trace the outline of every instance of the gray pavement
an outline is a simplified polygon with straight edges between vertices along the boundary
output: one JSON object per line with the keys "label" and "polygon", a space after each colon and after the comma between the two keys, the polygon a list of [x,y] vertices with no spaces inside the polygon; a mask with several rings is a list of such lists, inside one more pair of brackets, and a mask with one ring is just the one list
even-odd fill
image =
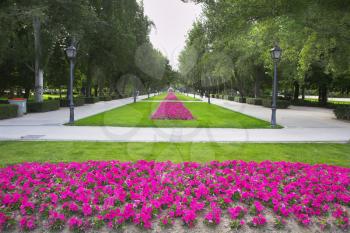
{"label": "gray pavement", "polygon": [[[22,117],[8,119],[4,120],[0,120],[0,126],[59,126],[64,124],[68,122],[69,118],[69,108],[61,108],[56,111],[47,112],[43,113],[35,113],[27,114]],[[75,120],[77,120],[100,113],[106,111],[132,103],[133,103],[134,98],[128,98],[122,99],[103,102],[103,101],[92,104],[88,104],[75,108]],[[142,100],[148,97],[146,96],[139,96],[136,100]]]}
{"label": "gray pavement", "polygon": [[[224,129],[212,128],[208,129],[200,128],[146,128],[124,127],[86,127],[64,126],[68,119],[68,108],[52,112],[35,114],[29,114],[24,117],[0,121],[0,140],[52,140],[97,141],[134,142],[337,142],[342,143],[349,142],[350,138],[350,122],[336,120],[331,110],[319,108],[297,107],[291,107],[290,109],[278,110],[277,115],[278,123],[286,128],[280,129]],[[270,109],[259,106],[238,103],[224,100],[212,99],[212,103],[236,111],[258,118],[269,121],[271,113]],[[132,98],[117,100],[106,102],[101,102],[76,108],[76,119],[82,118],[115,108],[133,102]],[[139,101],[147,97],[145,96],[140,96]]]}
{"label": "gray pavement", "polygon": [[[291,106],[287,109],[277,109],[277,123],[282,126],[286,128],[348,128],[350,131],[350,122],[343,121],[337,120],[333,112],[333,110],[329,109],[313,107],[307,107]],[[211,99],[212,103],[234,111],[240,112],[247,115],[251,116],[270,122],[271,116],[271,109],[260,106],[239,103],[231,101],[219,99]]]}

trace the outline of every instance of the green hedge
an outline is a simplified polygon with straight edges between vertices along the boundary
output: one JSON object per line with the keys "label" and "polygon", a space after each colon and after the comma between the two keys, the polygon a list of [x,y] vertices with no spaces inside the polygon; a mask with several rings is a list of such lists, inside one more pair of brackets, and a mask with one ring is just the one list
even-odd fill
{"label": "green hedge", "polygon": [[350,120],[350,106],[343,106],[341,107],[337,107],[334,111],[335,114],[338,120],[339,119],[346,120]]}
{"label": "green hedge", "polygon": [[3,99],[2,101],[0,98],[0,104],[9,104],[8,100]]}
{"label": "green hedge", "polygon": [[235,96],[228,96],[228,100],[233,101],[235,100]]}
{"label": "green hedge", "polygon": [[234,101],[237,102],[242,103],[246,103],[246,98],[242,97],[238,97],[238,96],[234,98]]}
{"label": "green hedge", "polygon": [[[75,97],[73,101],[74,103],[74,105],[75,107],[82,106],[85,104],[85,97]],[[63,107],[69,107],[69,100],[67,99],[61,99],[60,102],[60,106]]]}
{"label": "green hedge", "polygon": [[84,99],[86,104],[92,104],[100,101],[99,97],[85,97]]}
{"label": "green hedge", "polygon": [[247,104],[256,105],[262,105],[262,99],[260,98],[246,98],[246,102]]}
{"label": "green hedge", "polygon": [[18,106],[17,105],[9,104],[0,104],[0,119],[4,119],[13,118],[17,117],[18,110]]}
{"label": "green hedge", "polygon": [[112,97],[110,96],[100,96],[99,99],[101,101],[111,101],[112,99]]}
{"label": "green hedge", "polygon": [[43,102],[27,102],[27,112],[46,112],[51,111],[58,110],[60,106],[60,101],[58,100],[46,100]]}
{"label": "green hedge", "polygon": [[335,109],[339,107],[350,107],[350,102],[349,104],[339,103],[328,102],[327,104],[323,104],[317,101],[303,100],[296,100],[298,101],[293,101],[292,104],[296,106],[300,106],[315,107],[321,107],[326,108]]}
{"label": "green hedge", "polygon": [[[284,100],[277,100],[277,108],[280,109],[287,109],[290,105],[291,104],[290,101]],[[272,107],[272,100],[270,99],[263,99],[262,101],[262,105],[265,107],[270,108]]]}
{"label": "green hedge", "polygon": [[118,95],[113,95],[111,96],[112,100],[114,100],[121,99],[122,97]]}

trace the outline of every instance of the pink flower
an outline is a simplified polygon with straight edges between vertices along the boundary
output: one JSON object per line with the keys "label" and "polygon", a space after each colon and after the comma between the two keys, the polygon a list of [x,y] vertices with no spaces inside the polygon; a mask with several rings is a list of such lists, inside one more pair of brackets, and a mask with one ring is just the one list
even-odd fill
{"label": "pink flower", "polygon": [[83,221],[80,219],[76,217],[71,217],[73,218],[69,219],[68,223],[69,225],[69,229],[72,230],[81,230],[81,229],[83,225]]}
{"label": "pink flower", "polygon": [[221,209],[215,205],[211,205],[211,209],[207,214],[205,217],[205,222],[209,224],[213,224],[217,225],[220,224],[221,213],[222,213]]}
{"label": "pink flower", "polygon": [[153,119],[160,120],[190,120],[194,119],[194,118],[190,111],[186,108],[182,102],[161,102],[159,106],[155,113],[153,114],[151,118]]}
{"label": "pink flower", "polygon": [[166,95],[165,100],[178,100],[177,96],[172,92],[169,92],[167,96]]}
{"label": "pink flower", "polygon": [[22,215],[32,215],[34,212],[35,207],[34,203],[26,201],[23,201],[21,206],[20,209]]}
{"label": "pink flower", "polygon": [[190,228],[194,226],[195,222],[197,215],[196,217],[196,212],[194,210],[190,209],[186,209],[183,211],[183,215],[182,219],[186,225],[190,227]]}
{"label": "pink flower", "polygon": [[251,225],[254,227],[260,227],[264,226],[267,222],[265,217],[263,215],[259,214],[258,216],[254,217],[253,218],[251,222]]}
{"label": "pink flower", "polygon": [[23,217],[20,221],[20,227],[22,230],[26,230],[29,231],[34,230],[36,226],[35,222],[35,218],[33,217]]}
{"label": "pink flower", "polygon": [[231,208],[228,209],[228,211],[229,215],[230,213],[231,219],[233,219],[234,220],[238,218],[239,219],[243,218],[246,213],[247,213],[247,209],[243,207],[239,206]]}
{"label": "pink flower", "polygon": [[92,209],[90,205],[91,204],[84,203],[82,207],[82,211],[84,216],[86,217],[87,216],[91,216],[92,214]]}
{"label": "pink flower", "polygon": [[[278,162],[265,161],[261,163],[240,161],[210,162],[205,164],[192,162],[181,163],[146,161],[129,162],[109,161],[90,161],[80,163],[76,162],[51,164],[47,163],[23,163],[0,168],[0,205],[4,213],[13,212],[14,216],[0,214],[0,230],[13,222],[19,225],[24,230],[48,225],[49,229],[60,231],[68,224],[78,231],[83,231],[92,226],[108,226],[115,227],[126,222],[131,222],[145,228],[151,228],[153,220],[157,217],[164,224],[170,224],[176,218],[181,218],[187,226],[193,227],[198,219],[197,212],[205,210],[204,222],[211,224],[220,224],[222,211],[226,209],[233,221],[233,227],[237,227],[248,210],[243,206],[249,205],[255,218],[248,224],[256,227],[266,225],[266,220],[262,214],[266,207],[277,216],[279,226],[284,217],[293,216],[299,223],[306,226],[310,225],[312,219],[319,220],[328,214],[332,215],[333,225],[346,230],[349,226],[349,210],[345,207],[349,204],[350,190],[350,168],[324,165],[312,165],[300,163]],[[80,216],[92,221],[90,225],[76,217],[66,219],[66,216]],[[237,207],[229,208],[233,201]]]}
{"label": "pink flower", "polygon": [[4,229],[2,228],[4,228],[6,223],[8,219],[8,218],[4,213],[0,212],[0,231]]}

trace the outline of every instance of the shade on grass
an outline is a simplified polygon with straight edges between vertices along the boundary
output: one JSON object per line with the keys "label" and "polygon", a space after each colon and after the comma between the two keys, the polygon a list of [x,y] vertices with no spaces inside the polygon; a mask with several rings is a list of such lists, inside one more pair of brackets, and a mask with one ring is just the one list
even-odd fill
{"label": "shade on grass", "polygon": [[258,119],[236,112],[214,105],[202,102],[185,102],[184,104],[191,112],[195,119],[190,121],[172,120],[152,120],[151,116],[156,110],[159,105],[157,102],[138,102],[118,108],[86,118],[76,121],[74,125],[81,126],[109,126],[132,127],[181,127],[204,128],[270,128],[270,124],[268,122]]}
{"label": "shade on grass", "polygon": [[[193,95],[189,95],[189,96],[179,93],[175,93],[179,101],[202,101],[196,98],[193,98]],[[150,101],[148,100],[153,101],[157,101],[164,100],[166,98],[167,94],[168,93],[162,93],[162,94],[150,97],[150,98],[144,100]]]}
{"label": "shade on grass", "polygon": [[127,161],[148,160],[181,162],[186,161],[206,162],[216,160],[220,161],[235,160],[255,161],[259,162],[267,160],[276,161],[283,161],[300,162],[312,164],[326,164],[350,167],[350,144],[254,144],[234,143],[230,144],[226,143],[120,143],[98,142],[0,142],[0,165],[18,163],[27,161],[32,162],[60,162],[98,160],[114,160]]}

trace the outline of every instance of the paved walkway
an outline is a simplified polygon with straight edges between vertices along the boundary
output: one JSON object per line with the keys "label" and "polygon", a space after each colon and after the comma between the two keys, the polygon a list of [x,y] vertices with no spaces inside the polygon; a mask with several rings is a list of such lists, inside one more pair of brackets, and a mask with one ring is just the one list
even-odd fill
{"label": "paved walkway", "polygon": [[[0,126],[60,126],[68,122],[69,118],[69,108],[61,108],[56,111],[47,112],[43,113],[35,113],[27,114],[22,117],[3,120],[0,120]],[[109,101],[101,101],[94,104],[88,104],[75,108],[75,120],[77,120],[93,115],[116,108],[133,102],[134,101],[133,97],[129,98]],[[145,96],[139,96],[136,100],[142,100],[147,98],[146,94]]]}
{"label": "paved walkway", "polygon": [[[277,123],[287,128],[348,128],[350,131],[350,122],[342,121],[336,119],[333,110],[324,108],[291,106],[287,109],[277,109]],[[231,110],[243,113],[247,115],[255,117],[270,122],[271,116],[271,109],[260,106],[239,103],[231,101],[219,99],[211,99],[211,103],[224,107]],[[205,101],[207,99],[202,99]]]}
{"label": "paved walkway", "polygon": [[[350,123],[336,120],[331,110],[318,108],[296,107],[291,107],[290,109],[278,110],[277,115],[279,124],[286,127],[283,129],[221,129],[213,128],[209,129],[189,128],[143,128],[121,127],[82,127],[64,126],[68,119],[68,110],[67,108],[52,112],[35,114],[29,114],[24,117],[0,121],[0,140],[62,140],[91,141],[154,142],[349,142],[350,138]],[[271,113],[270,109],[259,106],[248,105],[224,100],[212,99],[212,103],[233,110],[252,116],[269,121]],[[76,119],[78,119],[92,115],[133,102],[132,98],[127,99],[117,100],[106,102],[101,102],[76,108]],[[139,100],[146,98],[146,96],[140,96]]]}

